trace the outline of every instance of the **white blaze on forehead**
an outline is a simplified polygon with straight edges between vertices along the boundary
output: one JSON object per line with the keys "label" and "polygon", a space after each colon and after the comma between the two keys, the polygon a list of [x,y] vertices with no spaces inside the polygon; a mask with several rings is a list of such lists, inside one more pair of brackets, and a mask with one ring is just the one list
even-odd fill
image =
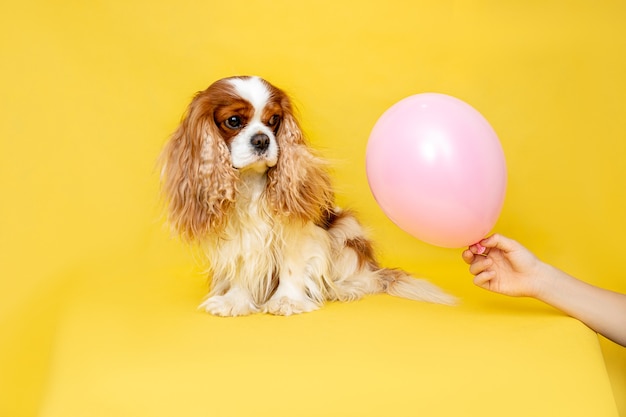
{"label": "white blaze on forehead", "polygon": [[238,95],[253,105],[255,110],[255,115],[263,109],[270,99],[270,92],[264,82],[259,77],[252,77],[248,78],[237,78],[230,80]]}
{"label": "white blaze on forehead", "polygon": [[[271,93],[266,83],[257,77],[250,77],[246,78],[235,78],[227,80],[233,87],[237,95],[242,99],[250,103],[254,109],[254,115],[247,121],[245,126],[241,130],[233,139],[230,146],[232,163],[234,167],[238,169],[253,168],[264,171],[269,167],[276,165],[279,153],[277,144],[274,133],[268,126],[263,123],[262,118],[263,110],[270,100]],[[268,147],[261,150],[256,148],[251,142],[252,137],[257,133],[265,134],[270,140]]]}

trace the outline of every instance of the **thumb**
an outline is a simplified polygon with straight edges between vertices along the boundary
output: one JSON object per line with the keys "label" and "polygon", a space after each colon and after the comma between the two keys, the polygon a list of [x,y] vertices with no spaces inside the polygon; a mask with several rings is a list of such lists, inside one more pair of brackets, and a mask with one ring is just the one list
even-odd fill
{"label": "thumb", "polygon": [[500,250],[506,253],[509,253],[515,250],[519,247],[519,244],[515,241],[504,236],[496,233],[482,240],[480,244],[487,248],[495,248]]}

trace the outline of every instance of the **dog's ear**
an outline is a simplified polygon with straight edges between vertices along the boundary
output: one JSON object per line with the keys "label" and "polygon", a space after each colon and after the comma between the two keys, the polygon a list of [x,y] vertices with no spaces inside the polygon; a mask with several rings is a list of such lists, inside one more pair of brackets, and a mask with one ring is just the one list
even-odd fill
{"label": "dog's ear", "polygon": [[320,225],[323,220],[334,208],[334,195],[326,162],[314,154],[307,144],[303,133],[295,116],[289,99],[285,96],[282,104],[284,115],[277,134],[277,140],[279,148],[279,158],[276,166],[268,172],[268,194],[271,205],[277,214],[299,219],[303,221],[312,221]]}
{"label": "dog's ear", "polygon": [[199,92],[189,106],[183,120],[166,145],[161,156],[162,169],[161,174],[163,193],[167,202],[168,212],[168,220],[173,229],[186,241],[199,241],[210,232],[219,232],[225,223],[227,213],[236,199],[238,176],[231,163],[229,150],[214,123],[211,109],[206,92]]}

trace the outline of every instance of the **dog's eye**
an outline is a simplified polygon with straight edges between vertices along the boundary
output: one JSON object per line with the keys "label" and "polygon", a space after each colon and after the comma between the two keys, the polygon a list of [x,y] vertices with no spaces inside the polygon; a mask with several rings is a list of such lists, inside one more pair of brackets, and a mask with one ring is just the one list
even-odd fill
{"label": "dog's eye", "polygon": [[273,127],[277,126],[280,121],[280,116],[278,115],[275,115],[271,116],[268,122],[269,127]]}
{"label": "dog's eye", "polygon": [[238,129],[242,127],[242,119],[238,116],[232,116],[227,119],[224,122],[226,126],[230,129]]}

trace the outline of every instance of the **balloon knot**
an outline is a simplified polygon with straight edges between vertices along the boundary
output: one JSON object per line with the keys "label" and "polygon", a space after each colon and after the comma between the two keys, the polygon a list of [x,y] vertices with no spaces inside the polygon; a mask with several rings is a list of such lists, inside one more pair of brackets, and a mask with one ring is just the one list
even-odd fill
{"label": "balloon knot", "polygon": [[474,244],[474,245],[477,251],[477,254],[482,255],[485,253],[486,249],[487,248],[483,246],[479,243]]}

